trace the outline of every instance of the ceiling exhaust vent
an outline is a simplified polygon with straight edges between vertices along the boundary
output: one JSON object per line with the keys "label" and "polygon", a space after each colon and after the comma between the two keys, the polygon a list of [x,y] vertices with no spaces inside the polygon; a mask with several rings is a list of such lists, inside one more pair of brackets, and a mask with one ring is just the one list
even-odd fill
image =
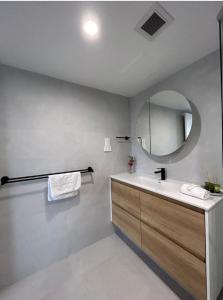
{"label": "ceiling exhaust vent", "polygon": [[155,3],[150,9],[140,22],[136,25],[136,30],[146,38],[152,39],[155,37],[162,31],[174,20],[172,16],[158,3]]}

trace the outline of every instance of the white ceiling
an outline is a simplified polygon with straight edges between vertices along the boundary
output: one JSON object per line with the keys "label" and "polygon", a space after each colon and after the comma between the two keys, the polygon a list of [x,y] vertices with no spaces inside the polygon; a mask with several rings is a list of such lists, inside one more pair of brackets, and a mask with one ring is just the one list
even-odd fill
{"label": "white ceiling", "polygon": [[[107,91],[127,96],[133,96],[149,86],[177,71],[218,48],[218,25],[216,19],[217,14],[222,6],[223,2],[159,2],[175,19],[172,24],[152,41],[146,39],[133,29],[154,2],[83,2],[0,2],[0,63],[10,65],[24,69]],[[90,14],[101,23],[100,38],[94,41],[87,40],[83,35],[81,24],[86,15]]]}

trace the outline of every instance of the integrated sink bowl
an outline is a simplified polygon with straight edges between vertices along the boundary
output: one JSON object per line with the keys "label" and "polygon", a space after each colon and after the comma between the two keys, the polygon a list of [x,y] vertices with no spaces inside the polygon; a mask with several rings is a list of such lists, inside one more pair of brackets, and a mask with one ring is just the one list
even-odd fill
{"label": "integrated sink bowl", "polygon": [[182,183],[180,182],[175,182],[172,180],[167,179],[165,180],[161,180],[154,176],[145,175],[135,174],[129,174],[129,178],[127,178],[131,181],[134,181],[134,183],[140,185],[144,188],[147,187],[148,189],[149,190],[159,192],[163,191],[164,192],[170,192],[179,191],[180,187]]}

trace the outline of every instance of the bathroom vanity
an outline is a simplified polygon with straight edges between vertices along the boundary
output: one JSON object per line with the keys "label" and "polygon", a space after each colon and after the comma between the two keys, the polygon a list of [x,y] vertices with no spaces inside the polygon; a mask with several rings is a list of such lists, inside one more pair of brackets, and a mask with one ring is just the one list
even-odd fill
{"label": "bathroom vanity", "polygon": [[151,176],[124,173],[122,174],[111,176],[111,220],[118,228],[176,281],[196,299],[203,300],[205,299],[212,300],[216,299],[223,285],[223,241],[221,228],[223,228],[223,202],[221,197],[212,197],[208,200],[202,200],[189,196],[183,194],[179,192],[182,182],[172,180],[160,181]]}

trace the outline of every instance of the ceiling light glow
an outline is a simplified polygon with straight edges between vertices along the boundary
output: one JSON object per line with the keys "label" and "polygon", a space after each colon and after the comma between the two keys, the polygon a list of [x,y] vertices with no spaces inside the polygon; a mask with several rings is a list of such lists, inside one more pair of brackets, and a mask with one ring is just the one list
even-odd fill
{"label": "ceiling light glow", "polygon": [[88,35],[93,37],[94,36],[98,33],[98,25],[93,21],[90,20],[86,22],[85,23],[83,27],[84,27],[84,30]]}

